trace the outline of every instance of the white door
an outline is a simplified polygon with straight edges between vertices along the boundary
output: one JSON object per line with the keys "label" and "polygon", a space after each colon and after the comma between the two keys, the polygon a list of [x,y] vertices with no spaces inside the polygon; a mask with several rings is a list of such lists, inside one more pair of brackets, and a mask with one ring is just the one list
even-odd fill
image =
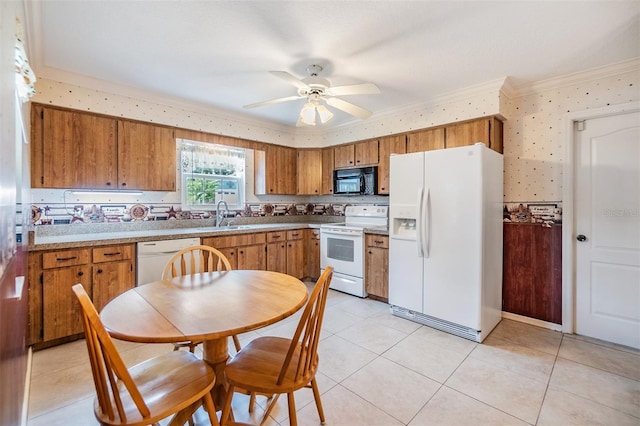
{"label": "white door", "polygon": [[615,116],[592,119],[584,122],[584,130],[576,132],[575,238],[576,250],[576,333],[640,349],[640,114],[636,112]]}

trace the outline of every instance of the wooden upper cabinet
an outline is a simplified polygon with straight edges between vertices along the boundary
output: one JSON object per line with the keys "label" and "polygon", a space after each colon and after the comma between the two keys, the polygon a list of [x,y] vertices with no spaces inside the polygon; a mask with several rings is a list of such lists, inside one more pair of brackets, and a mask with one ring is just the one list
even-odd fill
{"label": "wooden upper cabinet", "polygon": [[436,128],[434,129],[429,129],[423,130],[413,133],[407,134],[406,151],[407,153],[420,152],[445,148],[445,132],[444,128]]}
{"label": "wooden upper cabinet", "polygon": [[389,185],[390,167],[389,160],[391,154],[404,154],[406,151],[406,139],[405,135],[399,135],[395,136],[391,136],[379,139],[379,157],[380,155],[378,166],[378,194],[389,194]]}
{"label": "wooden upper cabinet", "polygon": [[322,151],[322,195],[329,195],[333,194],[333,182],[334,160],[334,148],[324,148]]}
{"label": "wooden upper cabinet", "polygon": [[254,180],[255,184],[254,191],[256,195],[273,194],[282,194],[295,195],[297,192],[297,153],[296,149],[274,145],[266,145],[264,150],[257,150],[254,154]]}
{"label": "wooden upper cabinet", "polygon": [[366,166],[374,166],[378,165],[379,161],[379,143],[378,139],[374,139],[376,140],[372,140],[356,143],[355,146],[355,164],[357,167]]}
{"label": "wooden upper cabinet", "polygon": [[176,191],[176,142],[173,129],[166,127],[143,123],[127,121],[118,121],[118,185],[120,189],[130,189],[164,191]]}
{"label": "wooden upper cabinet", "polygon": [[117,189],[117,150],[116,135],[117,123],[116,119],[90,114],[63,110],[34,105],[32,111],[31,164],[31,183],[33,188],[64,188]]}
{"label": "wooden upper cabinet", "polygon": [[483,142],[488,147],[498,152],[503,153],[503,125],[501,121],[494,117],[488,117],[445,127],[446,137],[446,147],[450,148],[469,145],[472,145],[478,142]]}
{"label": "wooden upper cabinet", "polygon": [[379,156],[378,139],[366,141],[334,147],[334,163],[335,169],[346,168],[370,166],[378,166]]}
{"label": "wooden upper cabinet", "polygon": [[354,167],[355,149],[355,144],[350,144],[348,145],[338,146],[333,148],[334,154],[334,165],[335,169],[343,168],[347,168]]}
{"label": "wooden upper cabinet", "polygon": [[323,152],[319,149],[314,149],[297,151],[297,195],[322,195],[323,173]]}

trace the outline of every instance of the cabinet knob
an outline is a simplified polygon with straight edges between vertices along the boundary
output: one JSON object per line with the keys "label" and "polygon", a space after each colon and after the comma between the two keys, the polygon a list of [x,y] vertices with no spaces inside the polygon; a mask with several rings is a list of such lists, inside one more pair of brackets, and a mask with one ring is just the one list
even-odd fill
{"label": "cabinet knob", "polygon": [[78,275],[79,276],[83,276],[84,274],[82,271],[78,272],[77,276]]}
{"label": "cabinet knob", "polygon": [[106,182],[106,184],[105,182],[106,186],[111,186],[111,182]]}
{"label": "cabinet knob", "polygon": [[127,185],[126,182],[124,182],[121,184],[123,187]]}
{"label": "cabinet knob", "polygon": [[100,274],[104,271],[102,269],[98,269],[97,272],[99,274]]}
{"label": "cabinet knob", "polygon": [[583,242],[587,240],[587,237],[585,235],[581,234],[579,234],[576,238],[578,242]]}

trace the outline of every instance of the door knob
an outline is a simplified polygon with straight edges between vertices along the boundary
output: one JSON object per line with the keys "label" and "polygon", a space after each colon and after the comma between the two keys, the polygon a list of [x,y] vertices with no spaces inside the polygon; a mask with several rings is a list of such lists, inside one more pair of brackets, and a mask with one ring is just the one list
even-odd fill
{"label": "door knob", "polygon": [[576,238],[578,242],[583,242],[587,240],[587,237],[585,235],[579,234]]}

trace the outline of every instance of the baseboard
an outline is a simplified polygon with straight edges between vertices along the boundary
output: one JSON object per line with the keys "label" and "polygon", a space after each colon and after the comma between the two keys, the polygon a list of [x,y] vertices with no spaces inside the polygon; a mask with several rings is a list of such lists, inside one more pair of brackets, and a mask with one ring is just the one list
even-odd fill
{"label": "baseboard", "polygon": [[31,379],[32,369],[32,356],[33,354],[32,347],[30,346],[27,353],[27,364],[23,399],[22,406],[22,410],[20,422],[20,426],[27,426],[28,413],[30,390]]}
{"label": "baseboard", "polygon": [[562,325],[537,319],[524,316],[508,312],[502,311],[502,318],[508,319],[548,329],[556,331],[562,332]]}

